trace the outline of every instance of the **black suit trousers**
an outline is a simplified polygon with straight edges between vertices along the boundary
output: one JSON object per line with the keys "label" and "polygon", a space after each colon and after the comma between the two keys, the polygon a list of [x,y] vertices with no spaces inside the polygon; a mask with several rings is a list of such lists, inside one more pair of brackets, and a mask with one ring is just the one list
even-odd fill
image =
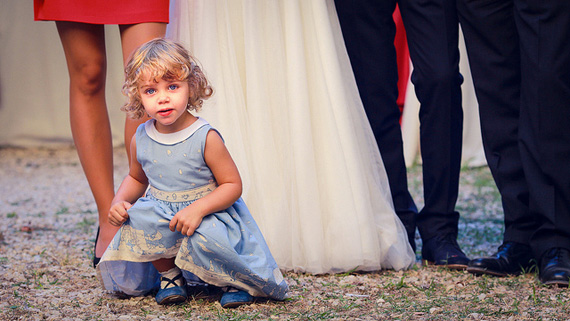
{"label": "black suit trousers", "polygon": [[458,0],[461,24],[464,32],[477,95],[479,101],[484,145],[489,164],[502,196],[505,213],[505,240],[530,244],[536,258],[540,258],[544,252],[553,247],[570,248],[570,5],[567,1],[541,0],[488,0],[484,1]]}
{"label": "black suit trousers", "polygon": [[521,45],[521,112],[519,132],[519,145],[525,174],[529,185],[530,201],[530,211],[536,218],[538,226],[531,238],[531,246],[536,257],[540,258],[544,252],[553,247],[562,247],[570,250],[570,2],[553,0],[516,0],[515,5],[515,17]]}
{"label": "black suit trousers", "polygon": [[443,234],[456,233],[459,214],[454,210],[457,198],[461,156],[463,113],[461,106],[461,84],[463,79],[459,72],[458,24],[455,0],[336,0],[335,2],[345,42],[362,100],[385,165],[397,214],[407,228],[413,223],[416,207],[408,191],[406,170],[403,156],[402,137],[399,121],[400,115],[396,102],[398,74],[394,44],[395,28],[392,16],[397,1],[406,30],[413,68],[412,78],[420,104],[420,136],[424,190],[424,207],[417,216],[417,225],[424,240]]}
{"label": "black suit trousers", "polygon": [[461,26],[466,44],[470,65],[479,107],[483,145],[488,164],[502,198],[505,228],[504,241],[529,244],[529,240],[536,227],[534,220],[530,215],[528,186],[524,173],[518,143],[518,134],[520,110],[521,63],[519,38],[515,23],[513,2],[498,0],[489,1],[471,0],[459,0],[457,4]]}

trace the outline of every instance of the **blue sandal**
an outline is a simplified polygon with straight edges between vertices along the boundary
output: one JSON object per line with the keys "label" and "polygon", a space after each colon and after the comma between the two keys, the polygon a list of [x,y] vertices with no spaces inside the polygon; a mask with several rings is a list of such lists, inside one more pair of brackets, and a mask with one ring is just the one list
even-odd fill
{"label": "blue sandal", "polygon": [[220,300],[220,303],[223,308],[234,308],[245,304],[249,304],[253,302],[253,297],[248,293],[239,289],[238,291],[228,292],[224,292]]}
{"label": "blue sandal", "polygon": [[[186,288],[186,284],[184,278],[181,286],[176,285],[175,281],[182,278],[182,273],[171,279],[161,276],[161,282],[164,281],[168,282],[163,288],[161,287],[155,297],[157,303],[161,305],[174,304],[181,303],[186,301],[188,297]],[[171,284],[175,285],[169,288],[167,287]]]}

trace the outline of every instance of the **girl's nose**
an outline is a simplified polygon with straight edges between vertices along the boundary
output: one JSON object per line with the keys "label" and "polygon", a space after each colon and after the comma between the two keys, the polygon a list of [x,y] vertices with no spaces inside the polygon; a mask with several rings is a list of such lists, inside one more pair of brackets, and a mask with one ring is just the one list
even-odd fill
{"label": "girl's nose", "polygon": [[169,96],[166,94],[161,94],[159,98],[159,103],[165,103],[169,102]]}

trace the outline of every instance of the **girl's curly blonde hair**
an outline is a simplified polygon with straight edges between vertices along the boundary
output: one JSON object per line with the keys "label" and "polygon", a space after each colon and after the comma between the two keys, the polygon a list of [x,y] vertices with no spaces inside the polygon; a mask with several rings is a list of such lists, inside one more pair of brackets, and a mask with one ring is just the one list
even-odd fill
{"label": "girl's curly blonde hair", "polygon": [[188,110],[200,111],[204,99],[209,98],[213,94],[213,90],[201,69],[197,64],[196,61],[183,46],[173,41],[162,38],[156,38],[140,46],[131,56],[125,68],[125,81],[122,90],[128,99],[127,103],[120,109],[133,119],[139,119],[146,113],[144,109],[139,91],[139,86],[142,80],[158,80],[162,79],[168,81],[187,81],[190,89],[190,96],[188,99]]}

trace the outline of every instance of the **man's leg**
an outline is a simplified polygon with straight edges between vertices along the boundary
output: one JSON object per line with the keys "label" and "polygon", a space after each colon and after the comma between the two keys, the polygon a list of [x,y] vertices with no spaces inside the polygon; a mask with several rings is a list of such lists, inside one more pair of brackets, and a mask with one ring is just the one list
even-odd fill
{"label": "man's leg", "polygon": [[400,0],[399,5],[407,34],[411,60],[414,66],[412,78],[420,104],[420,135],[423,170],[425,204],[417,218],[418,228],[424,242],[421,255],[427,260],[454,268],[466,268],[468,260],[456,243],[459,213],[454,210],[458,194],[463,122],[463,113],[461,105],[461,86],[463,79],[459,72],[458,23],[455,0]]}
{"label": "man's leg", "polygon": [[396,102],[398,94],[397,83],[398,77],[396,55],[394,45],[395,27],[392,15],[395,8],[395,0],[372,1],[368,0],[355,1],[351,0],[336,0],[335,2],[345,42],[355,76],[362,101],[373,131],[385,166],[394,203],[396,212],[406,228],[411,245],[415,249],[415,218],[417,209],[408,190],[406,169],[404,159],[402,137],[399,121],[400,117],[400,112]]}

